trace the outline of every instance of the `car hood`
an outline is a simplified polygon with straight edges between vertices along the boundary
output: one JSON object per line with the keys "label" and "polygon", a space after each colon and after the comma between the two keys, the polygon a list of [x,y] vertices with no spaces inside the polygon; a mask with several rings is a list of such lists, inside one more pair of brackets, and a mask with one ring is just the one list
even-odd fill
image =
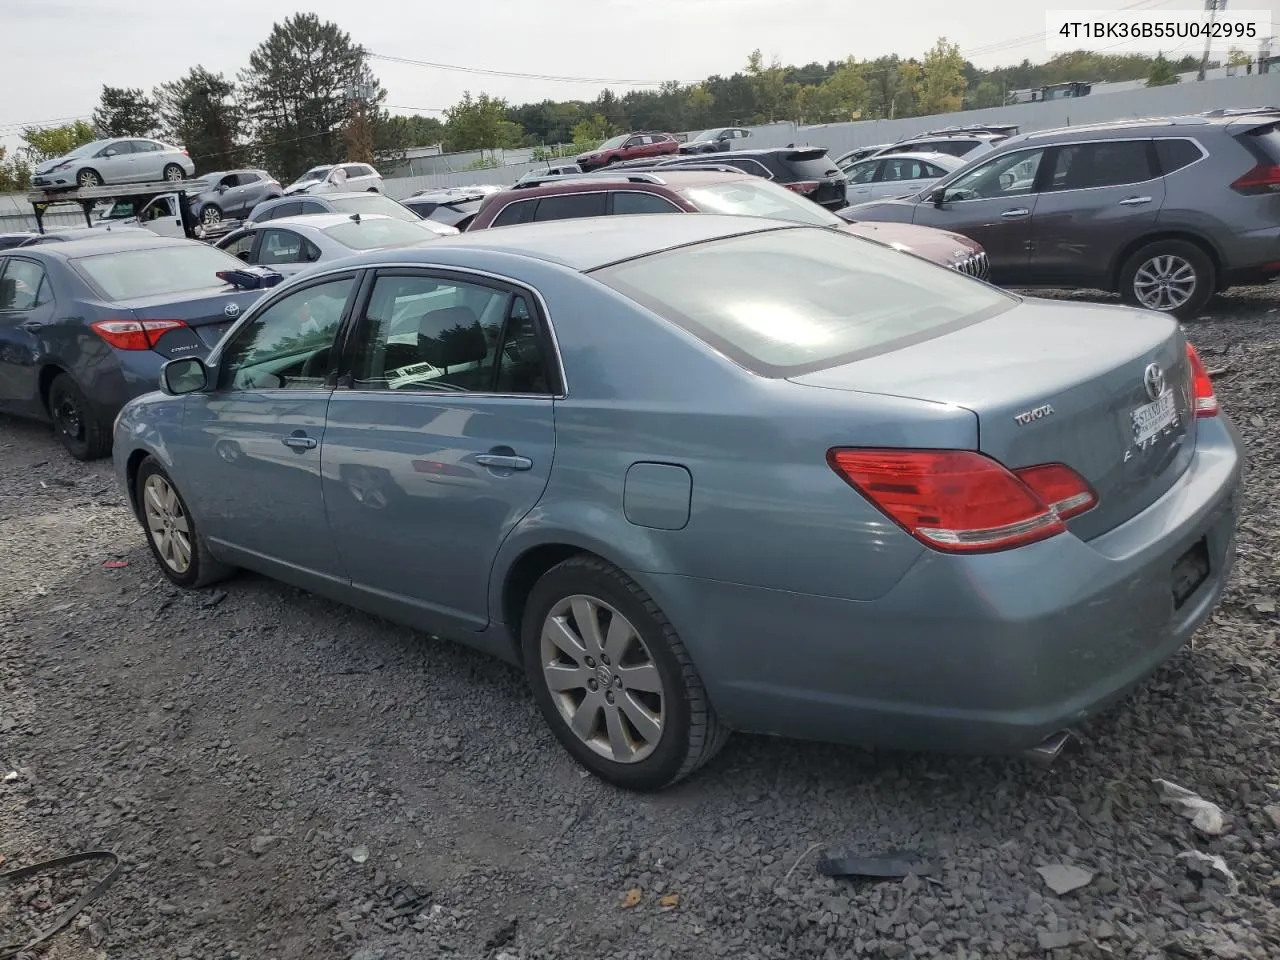
{"label": "car hood", "polygon": [[847,220],[854,221],[872,220],[877,221],[890,221],[909,224],[913,222],[918,205],[914,196],[883,200],[876,200],[853,205],[837,211],[837,215]]}
{"label": "car hood", "polygon": [[70,159],[72,159],[65,155],[44,162],[35,167],[34,174],[39,175],[45,174],[54,170]]}
{"label": "car hood", "polygon": [[965,259],[983,250],[981,245],[965,236],[949,231],[909,223],[856,220],[843,225],[840,229],[871,240],[890,245],[933,261],[946,264]]}
{"label": "car hood", "polygon": [[598,157],[602,155],[602,151],[596,150],[579,154],[574,160],[580,164],[583,160],[587,160]]}
{"label": "car hood", "polygon": [[295,182],[284,189],[284,195],[292,195],[306,192],[309,189],[322,183],[323,181],[316,179]]}

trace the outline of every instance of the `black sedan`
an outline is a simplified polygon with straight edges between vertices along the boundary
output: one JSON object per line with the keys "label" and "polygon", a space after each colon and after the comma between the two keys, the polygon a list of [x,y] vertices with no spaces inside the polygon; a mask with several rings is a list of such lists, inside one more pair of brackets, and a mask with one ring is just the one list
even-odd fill
{"label": "black sedan", "polygon": [[[220,272],[244,270],[244,264],[228,254],[200,242],[129,233],[112,233],[96,238],[0,250],[0,412],[53,421],[63,445],[77,459],[90,460],[110,453],[112,421],[126,400],[158,388],[160,366],[176,357],[204,356],[235,319],[262,294],[262,289],[241,289],[219,277]],[[252,281],[235,274],[241,285],[269,280]]]}

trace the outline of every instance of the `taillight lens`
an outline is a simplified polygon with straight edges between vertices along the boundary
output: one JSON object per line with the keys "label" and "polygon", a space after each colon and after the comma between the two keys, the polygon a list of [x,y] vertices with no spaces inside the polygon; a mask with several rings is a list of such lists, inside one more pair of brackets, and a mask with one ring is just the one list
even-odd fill
{"label": "taillight lens", "polygon": [[106,320],[92,323],[91,327],[97,335],[114,348],[124,350],[146,350],[154,348],[160,337],[172,330],[186,327],[182,320]]}
{"label": "taillight lens", "polygon": [[1203,363],[1193,346],[1189,342],[1186,347],[1189,366],[1192,403],[1196,418],[1209,418],[1217,416],[1221,409],[1213,384]]}
{"label": "taillight lens", "polygon": [[1098,499],[1086,481],[1068,467],[1058,464],[1035,466],[1012,472],[990,457],[972,451],[868,449],[832,449],[827,456],[831,467],[874,505],[921,542],[937,550],[950,553],[996,552],[1034,543],[1066,532],[1065,520],[1095,506]]}
{"label": "taillight lens", "polygon": [[1247,195],[1254,195],[1280,192],[1280,165],[1272,164],[1259,164],[1252,169],[1238,178],[1231,184],[1231,188],[1239,193]]}
{"label": "taillight lens", "polygon": [[809,194],[815,191],[821,184],[816,181],[801,181],[782,184],[788,189],[803,194]]}

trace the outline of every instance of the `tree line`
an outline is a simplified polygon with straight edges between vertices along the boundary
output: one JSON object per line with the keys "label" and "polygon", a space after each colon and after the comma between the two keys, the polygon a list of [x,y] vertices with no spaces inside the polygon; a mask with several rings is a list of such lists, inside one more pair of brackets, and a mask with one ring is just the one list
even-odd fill
{"label": "tree line", "polygon": [[[23,148],[8,157],[0,146],[0,193],[28,189],[34,166],[100,137],[156,137],[186,147],[200,174],[227,168],[261,166],[286,182],[314,165],[344,161],[386,164],[400,159],[407,148],[440,144],[446,152],[533,147],[538,159],[580,152],[616,134],[632,130],[678,131],[789,120],[803,125],[930,115],[1006,104],[1012,91],[1072,80],[1104,82],[1147,78],[1152,85],[1176,81],[1176,72],[1196,69],[1197,60],[1078,52],[1061,54],[1044,63],[980,70],[967,61],[957,45],[942,38],[919,58],[884,57],[787,66],[752,51],[741,71],[689,85],[675,82],[619,95],[607,89],[592,101],[545,101],[516,105],[485,93],[467,93],[440,118],[391,114],[367,52],[337,25],[305,12],[276,23],[234,79],[195,65],[184,76],[151,90],[104,86],[91,120],[22,130]],[[496,159],[482,159],[477,166],[497,165]]]}

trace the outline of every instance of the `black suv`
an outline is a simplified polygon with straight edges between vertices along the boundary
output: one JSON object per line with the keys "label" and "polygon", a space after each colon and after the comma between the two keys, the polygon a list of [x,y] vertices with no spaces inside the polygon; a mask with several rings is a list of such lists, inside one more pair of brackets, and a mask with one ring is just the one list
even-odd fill
{"label": "black suv", "polygon": [[729,166],[773,181],[831,210],[838,210],[846,205],[847,180],[829,156],[825,147],[789,147],[741,150],[707,156],[680,156],[631,161],[614,164],[610,169],[717,169]]}
{"label": "black suv", "polygon": [[429,219],[465,231],[479,210],[484,198],[496,190],[457,188],[423,191],[400,202],[424,219]]}

